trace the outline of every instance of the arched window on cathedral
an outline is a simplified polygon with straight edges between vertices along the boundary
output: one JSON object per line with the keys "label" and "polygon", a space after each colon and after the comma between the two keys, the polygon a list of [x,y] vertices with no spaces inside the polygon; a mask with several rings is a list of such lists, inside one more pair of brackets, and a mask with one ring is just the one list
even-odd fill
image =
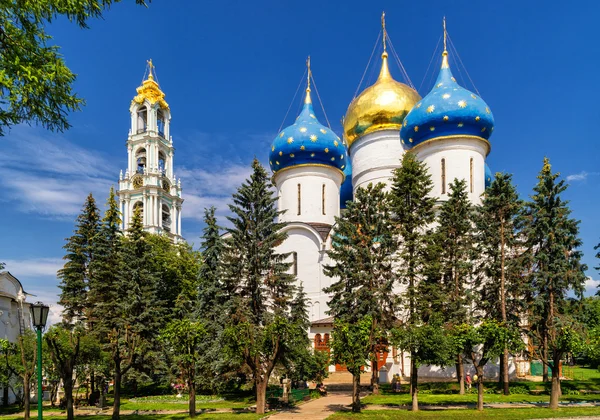
{"label": "arched window on cathedral", "polygon": [[301,184],[297,184],[297,215],[301,215]]}
{"label": "arched window on cathedral", "polygon": [[142,147],[137,150],[136,153],[135,158],[136,156],[137,167],[136,172],[139,173],[143,174],[145,172],[146,164],[146,149]]}
{"label": "arched window on cathedral", "polygon": [[473,166],[474,162],[473,158],[470,158],[470,193],[473,193],[474,189],[473,182]]}
{"label": "arched window on cathedral", "polygon": [[164,177],[166,174],[166,168],[165,164],[166,160],[165,155],[162,151],[160,153],[159,151],[158,165],[159,171]]}
{"label": "arched window on cathedral", "polygon": [[315,350],[322,351],[329,351],[329,335],[330,334],[326,333],[323,338],[320,334],[316,334],[314,340]]}
{"label": "arched window on cathedral", "polygon": [[295,276],[299,275],[298,274],[298,259],[297,252],[292,252],[292,259],[293,257],[292,266],[292,274]]}
{"label": "arched window on cathedral", "polygon": [[157,114],[157,122],[158,134],[162,137],[164,138],[165,121],[165,117],[164,112],[160,109],[158,109]]}
{"label": "arched window on cathedral", "polygon": [[146,131],[147,125],[147,110],[146,106],[143,106],[138,109],[137,114],[137,133],[142,133]]}
{"label": "arched window on cathedral", "polygon": [[164,231],[170,232],[171,230],[171,218],[170,209],[168,205],[166,204],[162,204],[162,210],[161,214],[162,220],[162,227]]}
{"label": "arched window on cathedral", "polygon": [[445,158],[442,158],[441,161],[441,194],[446,194],[446,165]]}
{"label": "arched window on cathedral", "polygon": [[326,186],[324,183],[322,186],[322,214],[325,215],[326,215],[326,211],[325,207],[326,203],[325,200],[326,190]]}

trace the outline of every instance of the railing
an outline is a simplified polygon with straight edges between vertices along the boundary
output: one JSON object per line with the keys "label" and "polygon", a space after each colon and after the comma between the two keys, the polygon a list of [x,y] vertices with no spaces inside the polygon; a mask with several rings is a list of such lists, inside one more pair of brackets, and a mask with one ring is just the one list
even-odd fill
{"label": "railing", "polygon": [[138,134],[146,132],[146,128],[145,127],[143,128],[138,128],[136,134]]}

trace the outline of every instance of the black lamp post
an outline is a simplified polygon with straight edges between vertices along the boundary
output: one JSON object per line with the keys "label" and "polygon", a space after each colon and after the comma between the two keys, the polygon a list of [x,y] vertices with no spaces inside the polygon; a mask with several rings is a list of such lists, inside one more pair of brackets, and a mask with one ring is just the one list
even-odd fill
{"label": "black lamp post", "polygon": [[37,345],[38,349],[37,353],[38,393],[38,420],[42,420],[43,416],[42,411],[43,391],[42,382],[42,331],[45,327],[49,312],[49,307],[41,302],[34,303],[30,307],[33,325],[37,331]]}

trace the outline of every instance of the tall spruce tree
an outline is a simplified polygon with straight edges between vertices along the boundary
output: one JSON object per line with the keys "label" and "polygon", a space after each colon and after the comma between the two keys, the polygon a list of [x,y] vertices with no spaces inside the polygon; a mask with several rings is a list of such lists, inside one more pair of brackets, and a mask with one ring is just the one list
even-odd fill
{"label": "tall spruce tree", "polygon": [[75,233],[68,239],[64,247],[67,253],[63,258],[65,262],[64,267],[58,271],[58,276],[61,281],[59,286],[61,290],[59,303],[64,307],[63,318],[69,323],[75,320],[81,320],[85,318],[88,307],[87,296],[89,289],[89,269],[93,256],[94,242],[100,229],[100,214],[94,198],[90,192],[86,199],[81,214],[77,217]]}
{"label": "tall spruce tree", "polygon": [[277,201],[272,184],[263,166],[255,159],[252,164],[253,173],[238,189],[229,208],[234,215],[228,218],[232,225],[227,231],[230,236],[225,242],[228,267],[225,271],[226,275],[233,273],[233,277],[228,277],[227,282],[234,291],[234,297],[228,313],[229,317],[223,336],[226,354],[246,364],[252,372],[256,393],[256,412],[261,415],[265,412],[267,384],[272,370],[280,359],[290,332],[288,315],[294,294],[293,276],[287,272],[292,264],[285,261],[290,255],[277,253],[275,248],[283,242],[288,235],[281,230],[286,225],[277,221],[281,212],[277,210]]}
{"label": "tall spruce tree", "polygon": [[[474,301],[477,309],[484,315],[485,319],[492,319],[506,326],[518,327],[524,307],[524,292],[521,279],[519,235],[523,205],[512,182],[512,175],[498,172],[483,197],[482,204],[478,209],[476,220],[477,232],[476,240],[480,256],[477,260],[475,288],[477,297]],[[505,395],[509,395],[508,348],[504,348],[501,357],[500,380]]]}
{"label": "tall spruce tree", "polygon": [[532,307],[528,310],[532,334],[542,348],[542,360],[546,371],[548,363],[552,371],[552,380],[550,408],[557,409],[560,392],[559,364],[565,353],[572,351],[577,342],[576,326],[565,310],[567,306],[567,292],[572,291],[578,296],[582,296],[585,280],[584,270],[588,267],[581,263],[582,253],[578,248],[582,245],[579,236],[579,221],[570,218],[571,212],[567,201],[563,200],[562,195],[567,188],[564,180],[558,180],[560,173],[553,173],[548,158],[545,157],[543,166],[538,176],[538,182],[534,189],[534,194],[526,205],[524,235],[527,239],[527,249],[531,257],[532,268],[528,281],[533,300]]}
{"label": "tall spruce tree", "polygon": [[[474,209],[467,192],[466,181],[462,179],[455,179],[449,186],[448,200],[444,201],[440,208],[436,233],[436,238],[439,242],[441,252],[440,261],[443,287],[449,299],[444,311],[444,315],[446,322],[456,326],[467,322],[468,306],[472,299],[470,286],[473,272],[474,242]],[[465,393],[463,355],[460,351],[456,356],[456,372],[461,394]]]}
{"label": "tall spruce tree", "polygon": [[[399,239],[398,265],[397,274],[400,285],[404,287],[403,300],[406,317],[403,327],[411,336],[416,334],[417,329],[423,326],[421,308],[432,304],[431,300],[427,303],[424,296],[419,293],[419,285],[422,280],[432,277],[432,265],[436,259],[432,259],[431,245],[432,233],[430,227],[435,220],[435,197],[429,196],[434,186],[425,164],[421,162],[411,153],[406,153],[403,158],[401,166],[394,173],[391,195],[392,203],[392,215],[396,233]],[[412,411],[418,411],[418,363],[427,361],[427,343],[411,340],[403,341],[409,345],[405,347],[411,354],[411,385]]]}
{"label": "tall spruce tree", "polygon": [[[330,315],[344,323],[355,323],[368,316],[372,320],[371,333],[369,340],[373,374],[371,382],[374,393],[378,393],[378,353],[381,347],[387,344],[387,331],[391,328],[399,310],[397,297],[393,293],[395,278],[393,267],[394,255],[397,249],[397,243],[394,237],[388,195],[384,190],[385,185],[381,183],[374,186],[370,184],[365,188],[360,188],[356,191],[353,202],[348,202],[346,210],[341,217],[336,217],[336,229],[332,247],[328,254],[333,264],[324,267],[325,274],[337,280],[323,291],[332,295],[328,303]],[[354,375],[355,388],[360,378],[360,372]]]}

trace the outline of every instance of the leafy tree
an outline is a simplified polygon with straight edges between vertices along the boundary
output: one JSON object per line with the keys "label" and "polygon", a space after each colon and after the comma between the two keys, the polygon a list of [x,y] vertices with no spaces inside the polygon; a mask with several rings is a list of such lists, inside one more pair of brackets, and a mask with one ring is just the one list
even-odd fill
{"label": "leafy tree", "polygon": [[369,315],[352,322],[348,322],[341,319],[334,320],[334,328],[332,334],[332,350],[334,363],[344,365],[353,377],[352,408],[352,412],[360,412],[361,408],[360,397],[360,374],[366,361],[371,357],[372,351],[372,329],[373,321]]}
{"label": "leafy tree", "polygon": [[98,344],[86,331],[82,324],[75,325],[65,324],[58,324],[50,327],[44,336],[51,358],[54,367],[62,380],[65,394],[67,413],[67,418],[70,420],[74,419],[73,406],[74,371],[80,366],[97,357],[100,351]]}
{"label": "leafy tree", "polygon": [[89,288],[89,268],[93,257],[92,250],[94,246],[94,241],[100,229],[100,213],[91,192],[86,199],[81,214],[77,217],[75,234],[68,238],[64,248],[68,253],[62,258],[66,261],[63,268],[58,271],[58,276],[61,281],[61,293],[59,303],[64,307],[63,318],[68,322],[75,320],[81,320],[85,318],[85,312],[88,307],[87,296]]}
{"label": "leafy tree", "polygon": [[266,171],[256,159],[252,163],[253,174],[241,185],[233,196],[233,203],[229,207],[234,216],[228,217],[233,227],[226,229],[230,237],[226,240],[227,266],[225,271],[230,277],[225,280],[235,293],[228,313],[229,317],[223,336],[226,355],[247,365],[252,372],[256,393],[256,413],[261,414],[265,413],[266,391],[269,377],[276,363],[280,361],[290,331],[289,312],[294,290],[293,282],[294,277],[287,273],[291,264],[284,261],[290,254],[277,254],[274,249],[288,237],[282,230],[285,225],[276,221],[281,213],[277,209],[277,199]]}
{"label": "leafy tree", "polygon": [[189,417],[195,417],[196,413],[196,399],[195,395],[196,387],[196,367],[200,354],[201,344],[206,334],[206,331],[202,323],[198,321],[194,321],[188,318],[171,321],[162,331],[161,337],[175,357],[180,372],[187,385],[189,394]]}
{"label": "leafy tree", "polygon": [[[70,127],[67,118],[69,112],[79,110],[84,101],[71,90],[76,77],[66,65],[58,47],[50,42],[52,37],[46,33],[46,28],[55,18],[64,17],[75,22],[81,28],[88,28],[87,22],[92,18],[101,18],[103,11],[120,0],[76,0],[66,1],[38,0],[31,2],[9,0],[1,2],[0,11],[0,69],[0,136],[4,135],[7,128],[20,123],[38,123],[47,129],[62,131]],[[144,0],[136,0],[137,4],[145,5]]]}
{"label": "leafy tree", "polygon": [[[476,240],[480,257],[476,269],[476,276],[475,287],[477,298],[474,300],[478,309],[487,315],[487,319],[492,319],[504,325],[518,326],[520,322],[520,316],[523,312],[523,286],[521,282],[521,275],[522,269],[520,264],[519,241],[520,224],[523,205],[512,182],[512,175],[503,173],[497,173],[492,183],[483,197],[482,204],[478,209],[476,218],[477,236]],[[505,395],[509,394],[508,348],[505,348],[501,358],[501,376],[500,381],[503,385],[503,391]]]}
{"label": "leafy tree", "polygon": [[[457,325],[467,322],[468,305],[472,299],[470,287],[466,287],[472,281],[474,249],[474,209],[467,192],[465,179],[455,179],[449,186],[448,200],[444,201],[440,208],[438,219],[437,233],[436,238],[439,242],[441,252],[440,259],[442,274],[442,283],[449,299],[444,311],[446,322]],[[456,366],[457,378],[460,388],[460,393],[464,395],[464,367],[461,351],[456,356]]]}
{"label": "leafy tree", "polygon": [[568,201],[564,201],[560,195],[568,188],[563,179],[558,181],[559,173],[552,173],[550,161],[545,157],[543,167],[538,176],[538,183],[534,188],[534,194],[526,206],[524,235],[527,239],[527,246],[532,268],[528,280],[532,301],[532,306],[529,311],[529,323],[532,327],[531,334],[542,346],[542,359],[545,371],[550,358],[552,362],[552,384],[550,408],[557,409],[560,391],[559,364],[565,353],[572,351],[579,341],[575,338],[578,327],[564,311],[566,307],[567,293],[572,290],[579,298],[583,294],[585,278],[584,271],[587,267],[581,263],[582,252],[578,249],[582,243],[579,237],[579,221],[570,218],[571,211],[568,205]]}
{"label": "leafy tree", "polygon": [[329,314],[345,323],[352,323],[369,316],[372,322],[370,339],[373,373],[371,382],[374,393],[378,393],[378,371],[377,358],[380,347],[387,344],[387,332],[394,322],[399,309],[399,303],[393,292],[395,277],[393,270],[394,253],[397,249],[397,242],[394,238],[388,196],[384,189],[384,184],[380,183],[375,186],[371,185],[357,190],[353,201],[347,203],[347,209],[341,217],[336,217],[336,231],[331,250],[327,253],[333,263],[323,269],[326,275],[337,280],[323,291],[331,294]]}
{"label": "leafy tree", "polygon": [[467,358],[472,362],[477,374],[477,387],[478,391],[477,410],[483,411],[484,379],[484,367],[489,361],[501,356],[506,348],[512,351],[520,351],[523,347],[523,343],[518,328],[500,323],[495,320],[483,318],[476,326],[468,324],[458,325],[453,332],[455,340],[455,344],[461,353],[465,354]]}
{"label": "leafy tree", "polygon": [[[431,258],[432,252],[432,239],[429,226],[435,221],[434,205],[436,199],[430,195],[433,187],[433,183],[424,163],[419,161],[413,153],[406,153],[403,158],[401,166],[394,173],[391,195],[392,203],[392,215],[395,226],[395,232],[399,238],[399,259],[397,271],[399,282],[405,289],[403,296],[406,318],[403,324],[408,330],[412,331],[422,324],[420,304],[424,302],[418,288],[421,281],[432,276],[432,265],[437,259]],[[418,411],[418,351],[425,350],[417,347],[408,347],[411,354],[411,385],[412,411]],[[439,295],[432,295],[426,306],[435,305],[440,306]]]}
{"label": "leafy tree", "polygon": [[32,331],[28,329],[17,338],[18,355],[17,353],[18,361],[15,365],[18,375],[21,377],[23,385],[23,396],[24,420],[30,420],[30,402],[31,386],[36,370],[38,353],[37,355],[36,334]]}
{"label": "leafy tree", "polygon": [[15,395],[16,393],[13,387],[13,378],[18,377],[17,367],[17,363],[15,359],[15,356],[17,352],[17,346],[6,339],[0,337],[0,356],[2,359],[2,369],[0,369],[0,383],[3,389],[3,406],[9,406],[9,392],[11,389]]}

